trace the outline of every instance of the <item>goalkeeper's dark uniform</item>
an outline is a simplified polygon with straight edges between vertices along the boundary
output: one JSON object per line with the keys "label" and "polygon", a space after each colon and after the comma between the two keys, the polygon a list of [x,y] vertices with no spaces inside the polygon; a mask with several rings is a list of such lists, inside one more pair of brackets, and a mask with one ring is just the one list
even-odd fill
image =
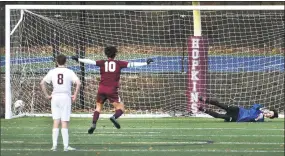
{"label": "goalkeeper's dark uniform", "polygon": [[[199,100],[205,102],[205,103],[214,105],[223,109],[226,111],[226,114],[220,114],[211,110],[200,107],[199,110],[204,112],[216,118],[221,118],[225,120],[225,122],[264,122],[264,113],[260,109],[262,106],[259,104],[254,104],[250,109],[246,109],[242,107],[232,106],[228,106],[220,103],[216,100],[210,99],[205,99],[204,101],[202,97],[200,97]],[[274,115],[270,118],[274,118],[279,116],[278,115],[277,112],[274,112]]]}

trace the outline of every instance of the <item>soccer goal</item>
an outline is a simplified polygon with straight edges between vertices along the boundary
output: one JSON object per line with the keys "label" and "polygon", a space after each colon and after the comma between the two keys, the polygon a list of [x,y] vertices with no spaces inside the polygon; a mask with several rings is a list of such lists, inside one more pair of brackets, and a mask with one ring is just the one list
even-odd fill
{"label": "soccer goal", "polygon": [[[219,99],[231,105],[250,106],[254,103],[260,103],[266,108],[273,108],[280,111],[284,110],[284,6],[177,6],[162,5],[158,6],[104,5],[93,6],[73,5],[6,5],[6,32],[5,81],[6,119],[21,116],[50,116],[50,101],[46,100],[40,89],[40,81],[49,70],[55,67],[54,58],[60,53],[70,56],[74,55],[95,60],[106,59],[103,53],[103,48],[108,45],[118,46],[119,53],[116,59],[139,62],[143,62],[148,58],[153,58],[155,62],[151,65],[135,68],[129,68],[122,70],[120,96],[126,107],[125,117],[162,117],[188,115],[200,116],[197,110],[200,104],[197,97],[204,96]],[[83,83],[78,100],[72,104],[73,116],[82,117],[91,117],[95,104],[97,89],[100,78],[99,70],[96,66],[85,64],[78,64],[68,59],[67,67],[76,71]],[[105,103],[103,114],[110,114],[113,110],[112,105]]]}

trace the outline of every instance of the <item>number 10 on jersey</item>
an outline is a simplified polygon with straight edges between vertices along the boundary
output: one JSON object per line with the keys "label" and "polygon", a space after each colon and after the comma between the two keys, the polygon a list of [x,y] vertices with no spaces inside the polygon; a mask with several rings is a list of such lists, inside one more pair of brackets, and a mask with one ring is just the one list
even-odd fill
{"label": "number 10 on jersey", "polygon": [[116,69],[116,63],[113,61],[109,61],[111,62],[106,61],[105,64],[105,72],[114,72]]}

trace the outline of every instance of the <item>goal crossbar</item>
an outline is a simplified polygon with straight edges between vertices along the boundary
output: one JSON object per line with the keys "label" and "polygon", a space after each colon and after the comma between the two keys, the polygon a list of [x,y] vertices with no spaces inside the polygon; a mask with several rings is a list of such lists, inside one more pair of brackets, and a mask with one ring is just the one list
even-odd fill
{"label": "goal crossbar", "polygon": [[54,10],[284,10],[284,6],[282,5],[220,5],[216,6],[210,5],[195,6],[187,5],[6,5],[6,9],[30,9],[39,10],[43,9]]}

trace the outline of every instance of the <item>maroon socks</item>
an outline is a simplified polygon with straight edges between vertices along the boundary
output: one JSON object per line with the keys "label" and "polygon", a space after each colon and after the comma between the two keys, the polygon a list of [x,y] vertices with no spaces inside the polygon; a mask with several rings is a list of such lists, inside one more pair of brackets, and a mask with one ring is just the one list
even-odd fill
{"label": "maroon socks", "polygon": [[99,117],[100,113],[97,111],[95,111],[93,115],[93,124],[96,124],[98,119],[99,119]]}
{"label": "maroon socks", "polygon": [[124,112],[120,109],[116,109],[118,110],[115,110],[115,114],[113,115],[115,118],[116,119],[120,117],[123,113]]}

